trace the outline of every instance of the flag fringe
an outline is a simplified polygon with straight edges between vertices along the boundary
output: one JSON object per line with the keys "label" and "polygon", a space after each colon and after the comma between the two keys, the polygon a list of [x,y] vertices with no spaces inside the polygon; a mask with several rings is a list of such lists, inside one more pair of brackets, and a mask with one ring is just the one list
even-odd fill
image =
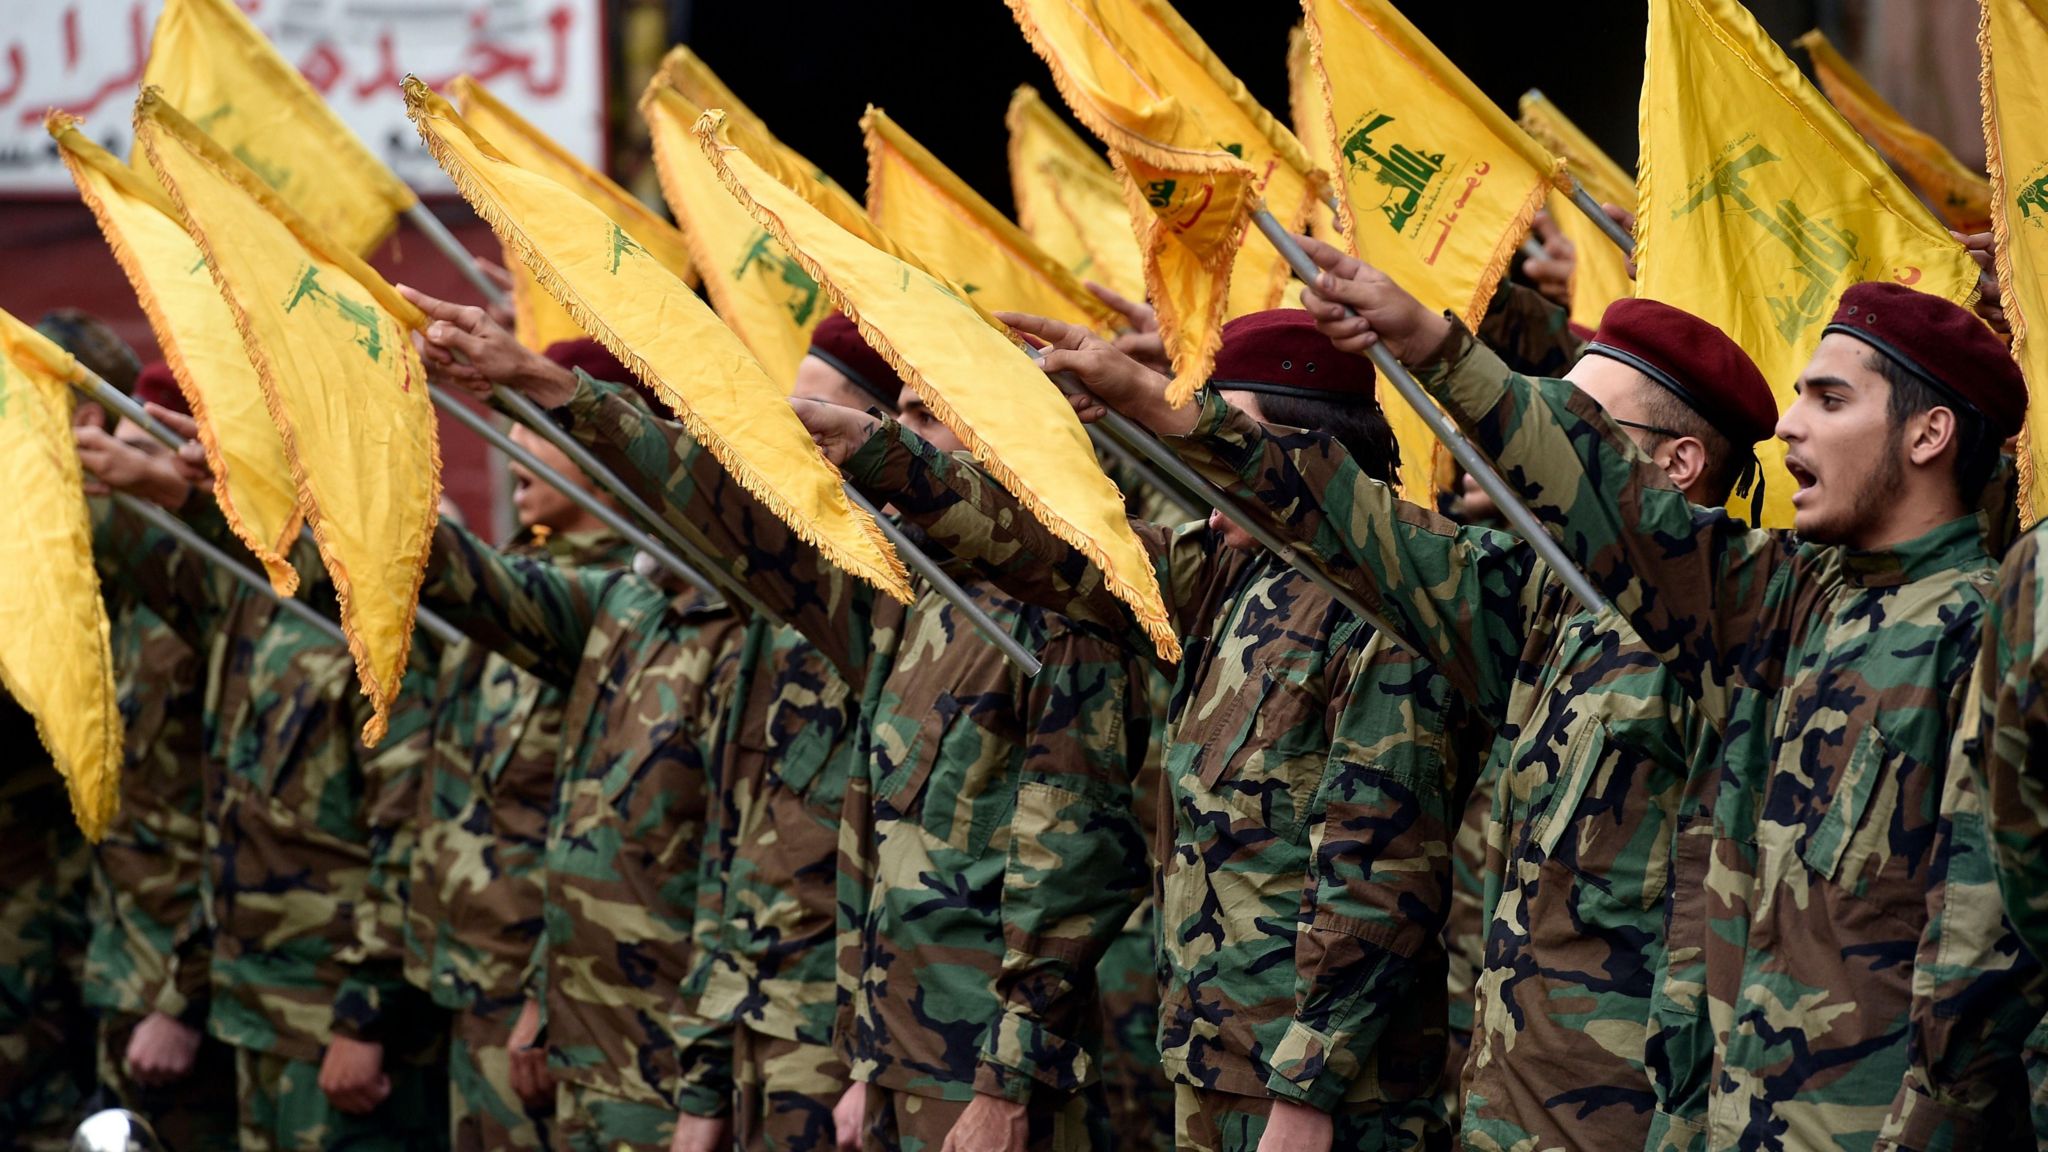
{"label": "flag fringe", "polygon": [[724,146],[701,120],[697,134],[730,192],[827,293],[836,308],[853,320],[863,338],[917,393],[934,415],[959,436],[976,461],[1057,537],[1081,553],[1103,574],[1106,587],[1127,607],[1163,659],[1177,663],[1182,649],[1164,610],[1161,592],[1151,569],[1144,569],[1137,584],[1115,574],[1105,551],[1065,519],[1052,513],[1039,494],[991,450],[975,430],[895,347],[885,334],[860,315],[816,259],[793,243],[786,225],[773,211],[756,201],[730,167],[718,159],[717,151]]}
{"label": "flag fringe", "polygon": [[[292,424],[284,410],[277,384],[277,372],[220,268],[207,232],[192,216],[182,192],[165,173],[159,158],[155,128],[177,136],[179,147],[211,140],[190,141],[171,124],[153,120],[138,102],[135,134],[204,259],[227,304],[263,389],[265,405],[285,445],[285,454],[305,517],[337,596],[341,629],[359,677],[361,692],[371,700],[373,712],[360,735],[366,747],[376,747],[388,730],[388,722],[413,645],[414,629],[403,630],[391,684],[386,684],[373,666],[369,648],[354,620],[354,585],[347,567],[332,550],[324,514],[313,494],[309,475],[301,461]],[[434,538],[433,524],[427,524],[407,569],[411,578],[403,598],[415,615]],[[437,510],[442,488],[439,436],[429,435],[429,501]],[[246,191],[253,192],[247,180],[221,164],[217,149],[189,148],[191,155]],[[408,370],[425,386],[425,372],[408,338],[399,340]],[[259,205],[270,211],[276,197],[257,196]],[[334,261],[352,273],[350,264]],[[280,218],[289,229],[294,221]]]}
{"label": "flag fringe", "polygon": [[[2002,299],[2010,305],[2017,303],[2007,200],[2006,174],[1999,129],[1991,38],[1991,3],[1981,3],[1977,36],[1980,58],[1979,74],[1981,125],[1986,147],[1987,174],[1991,190],[1991,228],[1994,238],[1994,269]],[[2035,493],[2037,474],[2034,457],[2034,420],[2031,415],[2023,424],[2016,452],[2021,528],[2030,528],[2045,511],[2037,505]],[[2009,349],[2016,361],[2024,365],[2022,357],[2030,335],[2026,316],[2017,306],[2008,306],[2005,314],[2012,338]],[[2042,411],[2037,400],[2031,406],[2035,412]]]}
{"label": "flag fringe", "polygon": [[104,239],[128,279],[156,339],[197,424],[200,441],[216,482],[213,495],[230,529],[249,548],[263,566],[273,588],[283,597],[296,594],[300,578],[288,555],[303,523],[303,511],[296,506],[274,542],[265,542],[249,523],[233,495],[233,474],[214,427],[204,395],[195,384],[173,330],[163,317],[157,297],[141,266],[107,212],[101,198],[75,171],[75,165],[86,162],[66,146],[60,149],[67,165],[74,165],[74,179],[83,200],[97,220]]}
{"label": "flag fringe", "polygon": [[843,493],[834,493],[867,542],[875,549],[880,567],[845,552],[792,507],[771,482],[710,428],[676,389],[657,374],[629,345],[595,315],[518,227],[481,188],[480,178],[425,122],[432,115],[424,103],[425,85],[406,86],[407,109],[424,144],[470,205],[488,223],[506,247],[515,251],[534,277],[578,323],[651,388],[676,412],[692,438],[709,450],[718,462],[802,540],[840,568],[855,574],[906,604],[912,601],[907,570],[878,526],[853,506]]}

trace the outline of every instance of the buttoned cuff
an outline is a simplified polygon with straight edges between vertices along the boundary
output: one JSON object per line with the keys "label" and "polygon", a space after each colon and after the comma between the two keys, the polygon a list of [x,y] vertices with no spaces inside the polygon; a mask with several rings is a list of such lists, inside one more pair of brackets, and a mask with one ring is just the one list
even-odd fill
{"label": "buttoned cuff", "polygon": [[1324,1112],[1332,1112],[1339,1106],[1358,1071],[1356,1060],[1345,1050],[1341,1037],[1328,1034],[1295,1020],[1291,1022],[1273,1051],[1267,1087],[1277,1097],[1303,1104]]}
{"label": "buttoned cuff", "polygon": [[1948,1152],[1979,1147],[1980,1111],[1974,1108],[1943,1102],[1927,1092],[1914,1074],[1909,1072],[1880,1131],[1873,1152]]}
{"label": "buttoned cuff", "polygon": [[1019,1102],[1027,1102],[1037,1085],[1062,1093],[1076,1093],[1095,1072],[1093,1060],[1081,1044],[1053,1033],[1040,1021],[1007,1011],[998,1016],[994,1029],[979,1058],[974,1083],[975,1091]]}

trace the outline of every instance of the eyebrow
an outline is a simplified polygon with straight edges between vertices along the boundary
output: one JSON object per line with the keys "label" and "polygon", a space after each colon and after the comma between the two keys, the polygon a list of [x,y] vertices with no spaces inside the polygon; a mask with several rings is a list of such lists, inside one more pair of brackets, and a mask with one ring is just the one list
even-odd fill
{"label": "eyebrow", "polygon": [[1819,376],[1813,378],[1795,381],[1793,387],[1796,394],[1803,394],[1806,387],[1810,386],[1839,388],[1854,392],[1856,389],[1854,384],[1844,378],[1833,376]]}

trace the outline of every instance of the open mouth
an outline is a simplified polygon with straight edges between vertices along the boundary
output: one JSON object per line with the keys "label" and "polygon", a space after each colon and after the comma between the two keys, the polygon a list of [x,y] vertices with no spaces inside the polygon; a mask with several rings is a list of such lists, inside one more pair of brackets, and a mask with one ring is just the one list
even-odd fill
{"label": "open mouth", "polygon": [[1794,500],[1817,484],[1817,479],[1814,474],[1795,459],[1788,457],[1784,463],[1798,490],[1794,494]]}

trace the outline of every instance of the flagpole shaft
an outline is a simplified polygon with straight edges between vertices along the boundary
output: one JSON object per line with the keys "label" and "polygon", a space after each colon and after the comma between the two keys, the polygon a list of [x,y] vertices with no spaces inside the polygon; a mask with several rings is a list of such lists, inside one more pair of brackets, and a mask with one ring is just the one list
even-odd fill
{"label": "flagpole shaft", "polygon": [[[172,452],[181,450],[186,441],[174,431],[149,414],[142,405],[81,365],[86,378],[81,387],[89,396],[135,423]],[[420,624],[444,642],[455,643],[462,639],[461,634],[439,616],[422,607],[416,610]],[[307,618],[323,624],[327,623],[299,601],[285,600]],[[225,558],[226,554],[199,539],[200,544],[213,555]],[[184,529],[181,540],[198,540],[182,522],[177,522],[180,529]],[[236,564],[237,576],[246,573],[246,568]],[[266,581],[262,581],[263,590],[274,593]],[[341,639],[341,633],[336,628],[335,636]],[[310,531],[302,526],[302,535]],[[176,521],[165,512],[164,517]],[[151,511],[161,511],[150,505]]]}
{"label": "flagpole shaft", "polygon": [[503,434],[484,418],[438,387],[432,390],[433,400],[442,410],[558,490],[579,507],[638,549],[647,553],[707,596],[716,599],[717,589],[690,565],[617,512],[556,471],[530,451]]}
{"label": "flagpole shaft", "polygon": [[1036,676],[1042,669],[1042,663],[1014,637],[995,623],[980,607],[973,603],[964,590],[907,536],[895,522],[885,515],[864,495],[849,483],[844,490],[853,503],[871,516],[908,565],[920,575],[943,597],[968,618],[969,622],[1007,658],[1029,676]]}
{"label": "flagpole shaft", "polygon": [[1625,255],[1633,257],[1635,249],[1634,239],[1631,234],[1605,212],[1574,176],[1570,197],[1572,201]]}
{"label": "flagpole shaft", "polygon": [[[1382,374],[1494,502],[1510,524],[1544,562],[1552,568],[1583,605],[1597,613],[1609,609],[1607,601],[1491,465],[1435,405],[1412,376],[1379,341],[1369,347],[1369,356],[1377,370]],[[1253,216],[1259,228],[1281,253],[1297,276],[1314,285],[1321,271],[1271,213],[1260,206]]]}
{"label": "flagpole shaft", "polygon": [[506,295],[500,287],[484,275],[473,254],[464,248],[440,220],[421,202],[416,201],[405,213],[405,217],[448,259],[485,300],[494,305],[506,303]]}
{"label": "flagpole shaft", "polygon": [[1191,518],[1206,515],[1206,510],[1181,489],[1153,468],[1132,448],[1119,437],[1104,428],[1089,426],[1088,431],[1094,444],[1137,480],[1161,493],[1176,507]]}
{"label": "flagpole shaft", "polygon": [[263,575],[238,562],[206,540],[173,515],[149,502],[115,490],[111,497],[117,505],[143,519],[201,557],[221,568],[259,594],[271,600],[338,644],[346,645],[346,637],[338,626],[322,617],[296,598],[280,596]]}

